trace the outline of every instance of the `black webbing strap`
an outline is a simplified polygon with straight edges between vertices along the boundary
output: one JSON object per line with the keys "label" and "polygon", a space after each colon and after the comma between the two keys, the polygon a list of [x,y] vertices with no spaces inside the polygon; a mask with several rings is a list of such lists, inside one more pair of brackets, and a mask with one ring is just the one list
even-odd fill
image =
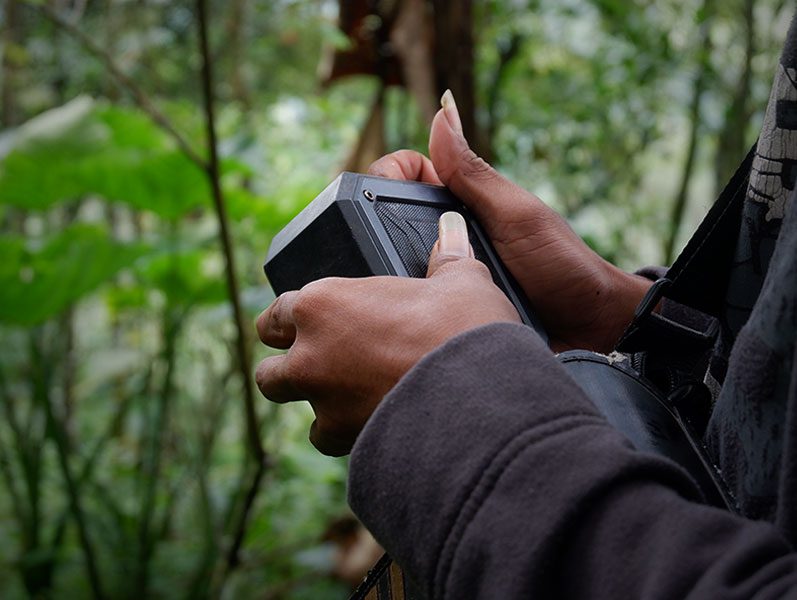
{"label": "black webbing strap", "polygon": [[754,144],[684,249],[665,275],[672,283],[666,291],[665,296],[675,301],[714,316],[718,316],[724,303],[727,282],[741,222],[742,209],[748,186],[752,164],[755,154],[756,144]]}
{"label": "black webbing strap", "polygon": [[349,600],[419,600],[420,596],[413,591],[402,570],[391,558],[388,554],[384,554],[368,573],[365,579],[358,587],[349,598]]}
{"label": "black webbing strap", "polygon": [[754,144],[684,249],[662,279],[655,283],[637,308],[633,320],[624,333],[617,345],[617,349],[624,352],[634,352],[647,349],[652,345],[668,344],[674,348],[681,344],[711,344],[714,333],[698,332],[672,322],[653,312],[654,308],[663,297],[713,316],[719,316],[724,302],[731,265],[741,222],[743,207],[756,148]]}

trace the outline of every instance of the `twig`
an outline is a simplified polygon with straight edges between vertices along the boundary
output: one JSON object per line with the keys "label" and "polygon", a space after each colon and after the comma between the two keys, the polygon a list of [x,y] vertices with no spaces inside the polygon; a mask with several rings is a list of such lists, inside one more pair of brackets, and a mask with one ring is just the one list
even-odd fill
{"label": "twig", "polygon": [[[11,505],[20,527],[23,531],[23,535],[28,522],[28,517],[25,510],[25,505],[22,500],[22,495],[17,487],[17,479],[11,469],[11,456],[6,453],[2,438],[0,440],[0,470],[3,474],[11,499]],[[14,435],[14,442],[17,446],[17,453],[25,454],[25,448],[20,445],[21,440],[19,427],[13,407],[14,402],[6,386],[4,371],[0,368],[0,400],[5,410],[6,420],[9,424]]]}
{"label": "twig", "polygon": [[4,444],[2,439],[0,439],[0,471],[8,489],[11,497],[13,513],[19,524],[20,528],[24,528],[27,519],[25,514],[24,507],[21,496],[16,484],[16,480],[11,468],[11,456],[6,452]]}
{"label": "twig", "polygon": [[211,458],[217,437],[219,417],[221,418],[223,407],[214,397],[223,397],[222,392],[226,378],[224,376],[220,385],[209,378],[206,387],[206,405],[209,411],[205,422],[198,427],[200,444],[195,466],[196,477],[199,496],[204,546],[197,563],[185,596],[186,600],[211,596],[206,592],[211,589],[212,577],[219,552],[218,527],[215,521],[210,496],[208,480]]}
{"label": "twig", "polygon": [[76,482],[69,463],[68,439],[62,423],[56,419],[46,382],[45,368],[38,366],[48,364],[35,339],[31,335],[31,355],[33,362],[40,370],[39,376],[41,381],[37,401],[41,403],[45,413],[49,434],[55,446],[59,465],[65,486],[69,504],[76,527],[81,548],[83,552],[90,586],[94,598],[101,599],[105,597],[101,584],[94,551],[88,533],[88,527]]}
{"label": "twig", "polygon": [[155,545],[155,537],[152,524],[155,512],[158,481],[161,471],[162,457],[165,437],[169,419],[169,411],[174,390],[174,377],[176,354],[176,343],[182,324],[182,315],[175,315],[171,309],[167,306],[163,321],[163,360],[165,364],[165,371],[153,419],[153,429],[149,445],[149,450],[144,466],[144,484],[145,488],[138,525],[138,549],[135,581],[137,597],[143,598],[147,597],[151,559]]}
{"label": "twig", "polygon": [[[6,382],[4,373],[0,368],[0,402],[3,406],[5,422],[9,425],[14,437],[14,444],[22,477],[25,495],[19,513],[22,543],[21,556],[38,551],[40,545],[41,523],[41,495],[42,465],[41,456],[43,445],[43,437],[32,432],[31,427],[24,428],[15,409],[17,403],[12,397]],[[39,586],[40,581],[33,581],[30,575],[30,570],[23,559],[18,562],[27,591],[32,595],[43,586]],[[32,397],[38,397],[40,384],[32,374],[30,380]],[[9,489],[13,496],[15,488],[9,483]],[[45,577],[40,575],[39,580],[46,581]],[[30,412],[35,413],[35,405]]]}
{"label": "twig", "polygon": [[488,120],[486,144],[491,147],[494,141],[498,121],[497,116],[497,110],[499,98],[506,76],[507,71],[512,62],[518,55],[523,46],[524,36],[517,32],[513,32],[510,37],[508,42],[499,48],[498,66],[493,70],[493,75],[488,94],[487,107]]}
{"label": "twig", "polygon": [[[79,489],[87,485],[94,485],[93,476],[95,467],[102,454],[105,446],[112,438],[127,416],[132,401],[136,394],[131,394],[122,400],[105,432],[96,442],[78,471],[76,482]],[[63,540],[70,509],[66,507],[55,521],[56,525],[53,528],[53,533],[51,537],[50,548],[52,555],[56,554]]]}
{"label": "twig", "polygon": [[185,155],[203,171],[207,171],[208,167],[206,162],[192,147],[186,139],[172,124],[169,120],[154,104],[142,88],[126,75],[112,57],[77,26],[61,16],[48,4],[31,3],[30,0],[25,0],[28,5],[75,38],[89,53],[102,62],[108,71],[119,84],[130,93],[137,106],[151,118],[153,122],[169,135]]}
{"label": "twig", "polygon": [[227,289],[237,331],[236,344],[239,371],[242,378],[249,451],[259,463],[265,458],[265,452],[259,434],[259,427],[255,404],[255,399],[251,383],[250,360],[247,339],[248,324],[245,323],[241,306],[235,261],[225,203],[220,181],[220,168],[217,150],[217,142],[213,101],[213,84],[208,41],[206,9],[206,1],[197,0],[197,6],[200,30],[200,49],[202,56],[202,87],[209,159],[206,170],[212,193],[216,215],[219,223],[219,236],[226,264],[225,270]]}
{"label": "twig", "polygon": [[248,487],[245,490],[241,485],[242,497],[242,503],[240,511],[235,515],[232,524],[232,529],[234,533],[233,538],[226,555],[225,567],[221,579],[222,582],[228,573],[240,564],[240,550],[243,545],[244,538],[250,512],[259,491],[260,484],[266,471],[267,462],[265,460],[257,462]]}
{"label": "twig", "polygon": [[26,435],[25,436],[15,408],[15,403],[8,389],[2,368],[0,368],[0,400],[3,404],[5,420],[9,425],[14,436],[14,441],[18,448],[25,448]]}
{"label": "twig", "polygon": [[248,327],[244,320],[240,300],[234,256],[223,194],[221,187],[213,99],[213,79],[208,35],[207,0],[196,0],[196,5],[199,29],[199,47],[202,58],[202,85],[209,160],[206,171],[208,176],[219,226],[219,235],[226,262],[225,270],[227,289],[236,327],[236,346],[238,367],[242,381],[248,453],[255,464],[255,471],[244,497],[244,501],[240,512],[235,520],[231,544],[227,553],[226,564],[221,577],[222,583],[227,573],[238,564],[240,547],[242,546],[249,514],[256,498],[267,463],[267,456],[260,437],[259,425],[250,373],[251,364],[247,339]]}

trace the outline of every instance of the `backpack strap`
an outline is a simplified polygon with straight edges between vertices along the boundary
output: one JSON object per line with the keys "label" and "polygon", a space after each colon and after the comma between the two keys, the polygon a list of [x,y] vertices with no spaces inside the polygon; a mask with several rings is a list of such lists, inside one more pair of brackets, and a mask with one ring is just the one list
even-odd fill
{"label": "backpack strap", "polygon": [[637,308],[632,321],[626,329],[616,346],[617,351],[629,353],[644,351],[654,347],[675,350],[682,348],[709,348],[716,336],[716,330],[697,331],[663,317],[653,310],[661,300],[666,298],[714,317],[719,317],[723,305],[736,241],[740,227],[743,207],[756,148],[754,144],[684,249],[664,276],[653,284]]}
{"label": "backpack strap", "polygon": [[411,590],[411,586],[400,567],[392,559],[386,552],[368,573],[366,577],[349,598],[349,600],[420,600],[420,596]]}

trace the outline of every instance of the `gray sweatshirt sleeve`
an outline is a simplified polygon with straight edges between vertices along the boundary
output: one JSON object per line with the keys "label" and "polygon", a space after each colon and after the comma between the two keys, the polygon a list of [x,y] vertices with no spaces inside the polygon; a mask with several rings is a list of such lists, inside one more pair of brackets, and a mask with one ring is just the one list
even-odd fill
{"label": "gray sweatshirt sleeve", "polygon": [[747,521],[694,502],[696,492],[687,476],[671,462],[635,451],[594,409],[533,331],[520,325],[493,324],[462,334],[427,356],[400,381],[372,416],[356,443],[350,464],[349,499],[353,510],[428,597],[453,599],[484,598],[708,598],[797,597],[797,555],[771,525]]}

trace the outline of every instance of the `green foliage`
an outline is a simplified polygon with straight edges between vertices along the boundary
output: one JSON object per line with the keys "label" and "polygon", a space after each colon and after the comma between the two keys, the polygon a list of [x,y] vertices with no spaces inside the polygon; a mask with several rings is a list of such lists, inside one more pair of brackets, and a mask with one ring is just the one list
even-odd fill
{"label": "green foliage", "polygon": [[[345,511],[346,462],[322,457],[307,443],[308,406],[257,406],[270,465],[245,526],[240,563],[226,571],[225,552],[253,467],[248,455],[223,256],[206,173],[128,95],[77,40],[30,8],[37,1],[6,0],[3,10],[3,119],[12,115],[0,137],[0,337],[0,590],[0,598],[90,597],[86,556],[65,482],[69,473],[86,517],[85,528],[107,597],[326,599],[346,597],[344,588],[327,577],[331,554],[320,538],[330,522]],[[744,62],[741,2],[716,3],[710,15],[699,0],[625,1],[617,0],[477,0],[475,7],[477,116],[497,167],[569,216],[574,228],[601,254],[630,268],[657,261],[689,125],[688,106],[696,71],[706,67],[710,82],[703,102],[693,222],[711,199],[714,140],[722,130],[737,126],[754,135],[757,110],[726,112]],[[319,90],[317,71],[329,48],[352,46],[334,24],[338,2],[331,0],[210,0],[221,177],[247,323],[274,298],[261,273],[270,238],[334,177],[356,141],[378,85],[369,77],[356,77]],[[204,161],[205,126],[200,93],[194,2],[54,3],[70,7],[69,20],[106,50]],[[776,0],[756,0],[756,50],[749,106],[762,108],[789,7]],[[409,92],[396,87],[387,90],[385,112],[387,149],[427,147],[427,128]],[[711,57],[701,55],[697,25],[705,21],[713,28]],[[11,3],[20,11],[14,24],[6,17]],[[252,345],[257,359],[272,351]],[[59,449],[67,454],[66,469],[57,459]]]}
{"label": "green foliage", "polygon": [[91,101],[86,98],[78,98],[65,105],[46,112],[11,133],[10,148],[2,163],[0,174],[0,202],[23,209],[44,210],[66,200],[98,195],[112,201],[124,202],[135,208],[149,210],[165,218],[173,219],[209,202],[207,183],[201,170],[176,148],[162,132],[143,115],[137,112]]}
{"label": "green foliage", "polygon": [[[651,142],[663,134],[660,118],[670,100],[661,90],[675,66],[667,35],[670,25],[658,10],[643,11],[623,2],[582,2],[561,5],[545,2],[535,13],[520,10],[494,15],[496,29],[514,31],[523,41],[520,54],[509,67],[512,87],[503,94],[497,109],[499,162],[528,169],[512,173],[531,185],[540,173],[557,188],[555,197],[549,199],[571,216],[587,205],[626,196],[638,184],[639,168],[637,162]],[[494,63],[498,58],[493,49],[484,45],[485,60]]]}
{"label": "green foliage", "polygon": [[149,260],[138,271],[143,289],[159,289],[165,294],[168,304],[172,306],[183,304],[193,305],[200,304],[219,304],[227,298],[222,275],[219,269],[208,268],[208,262],[213,260],[216,256],[200,249],[176,250],[167,248]]}
{"label": "green foliage", "polygon": [[99,228],[76,224],[58,233],[37,247],[22,237],[7,235],[0,239],[0,252],[4,258],[0,270],[0,323],[29,326],[41,323],[58,315],[82,297],[94,291],[120,270],[129,266],[147,250],[140,244],[121,244],[115,241]]}

